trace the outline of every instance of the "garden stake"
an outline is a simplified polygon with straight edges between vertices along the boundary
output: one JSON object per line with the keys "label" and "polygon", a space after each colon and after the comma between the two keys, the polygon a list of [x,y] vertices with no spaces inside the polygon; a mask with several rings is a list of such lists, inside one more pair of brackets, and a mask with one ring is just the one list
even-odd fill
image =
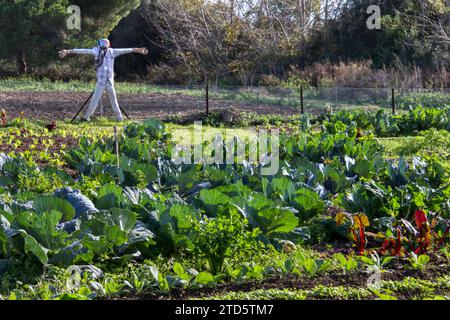
{"label": "garden stake", "polygon": [[304,112],[304,103],[303,90],[303,86],[301,86],[300,89],[301,106],[301,113],[303,116]]}
{"label": "garden stake", "polygon": [[83,104],[79,111],[76,114],[71,121],[72,124],[81,112],[89,100],[90,100],[94,93],[94,90]]}
{"label": "garden stake", "polygon": [[119,103],[119,107],[121,111],[125,116],[128,120],[132,120],[131,119],[128,115],[120,105]]}
{"label": "garden stake", "polygon": [[208,116],[209,112],[209,88],[208,77],[206,73],[205,76],[205,83],[206,99],[206,113]]}
{"label": "garden stake", "polygon": [[117,128],[118,127],[114,126],[114,136],[115,150],[117,162],[117,168],[120,168],[119,153],[119,146],[117,132]]}
{"label": "garden stake", "polygon": [[392,90],[392,112],[395,116],[396,111],[395,108],[395,91],[393,87]]}

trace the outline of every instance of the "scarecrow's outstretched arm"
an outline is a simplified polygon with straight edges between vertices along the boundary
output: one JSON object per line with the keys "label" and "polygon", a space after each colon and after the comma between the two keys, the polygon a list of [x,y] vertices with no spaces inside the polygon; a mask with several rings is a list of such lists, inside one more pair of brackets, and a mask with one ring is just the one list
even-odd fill
{"label": "scarecrow's outstretched arm", "polygon": [[93,55],[95,56],[96,54],[94,49],[73,49],[69,50],[61,50],[59,53],[60,58],[64,58],[68,55],[70,54],[89,55]]}
{"label": "scarecrow's outstretched arm", "polygon": [[114,58],[124,54],[135,53],[139,53],[144,55],[148,54],[148,49],[144,48],[128,48],[124,49],[113,49]]}

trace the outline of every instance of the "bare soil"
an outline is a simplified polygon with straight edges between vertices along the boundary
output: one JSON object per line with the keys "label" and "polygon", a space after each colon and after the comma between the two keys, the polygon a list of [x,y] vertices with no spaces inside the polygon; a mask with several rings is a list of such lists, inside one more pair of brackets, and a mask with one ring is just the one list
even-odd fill
{"label": "bare soil", "polygon": [[[346,275],[333,273],[311,277],[284,276],[283,278],[277,277],[266,279],[262,281],[252,281],[239,284],[229,284],[219,285],[211,289],[205,288],[197,290],[178,290],[172,291],[170,296],[163,296],[156,293],[152,293],[135,296],[127,297],[126,300],[162,300],[171,299],[176,300],[183,299],[207,297],[224,294],[231,292],[247,292],[261,289],[265,290],[270,289],[284,289],[299,290],[304,289],[309,290],[321,285],[332,287],[340,286],[358,288],[363,288],[367,287],[367,281],[370,275],[364,272],[354,272]],[[400,281],[407,277],[412,277],[425,280],[432,280],[448,274],[450,270],[450,266],[437,266],[437,265],[424,270],[398,269],[381,274],[381,279],[385,281],[389,280],[396,281]],[[400,299],[408,300],[412,298],[416,292],[399,292],[395,296]],[[443,294],[448,294],[447,289],[437,290]]]}
{"label": "bare soil", "polygon": [[[18,117],[20,112],[24,112],[27,118],[50,121],[57,120],[71,119],[76,113],[87,98],[89,97],[90,93],[69,92],[0,92],[0,109],[4,109],[8,113],[10,118]],[[204,98],[178,94],[118,94],[118,100],[120,105],[131,118],[135,120],[140,120],[150,118],[158,118],[162,120],[173,117],[184,117],[205,111],[205,102]],[[295,115],[299,113],[299,109],[282,106],[261,105],[250,102],[241,102],[218,100],[210,100],[210,110],[212,111],[232,108],[238,112],[255,112],[259,114],[275,114],[285,116]],[[114,116],[106,93],[103,97],[104,116]],[[99,115],[99,107],[96,114]]]}

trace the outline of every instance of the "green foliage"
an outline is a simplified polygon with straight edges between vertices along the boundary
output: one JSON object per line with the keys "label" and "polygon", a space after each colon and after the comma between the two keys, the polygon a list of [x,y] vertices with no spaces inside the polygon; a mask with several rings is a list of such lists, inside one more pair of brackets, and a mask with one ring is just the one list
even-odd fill
{"label": "green foliage", "polygon": [[324,260],[320,259],[315,259],[308,257],[305,256],[299,260],[300,267],[301,267],[306,275],[310,277],[314,277],[315,276],[319,273],[327,271],[331,266],[331,262],[329,261]]}
{"label": "green foliage", "polygon": [[301,189],[296,191],[295,195],[293,200],[295,204],[295,208],[299,211],[299,215],[303,222],[307,221],[323,212],[325,208],[324,204],[317,193],[311,190],[307,189]]}
{"label": "green foliage", "polygon": [[409,261],[412,268],[418,270],[423,270],[429,262],[430,261],[430,257],[427,255],[419,255],[419,256],[414,253],[411,253],[411,257],[407,259]]}
{"label": "green foliage", "polygon": [[[262,280],[266,277],[284,275],[313,277],[339,268],[345,273],[352,273],[361,267],[381,272],[394,257],[418,257],[410,264],[420,269],[431,265],[426,256],[436,249],[443,255],[448,244],[449,175],[444,165],[446,155],[432,155],[410,158],[384,159],[380,144],[370,135],[361,137],[355,124],[348,125],[332,119],[324,132],[295,132],[281,135],[280,170],[274,176],[262,176],[258,165],[249,163],[230,165],[185,164],[178,166],[171,161],[171,151],[174,146],[164,125],[159,120],[128,125],[119,136],[121,155],[118,169],[113,149],[113,140],[108,136],[82,138],[77,146],[67,151],[67,165],[79,175],[75,180],[62,172],[51,167],[39,168],[32,158],[23,156],[1,157],[0,175],[5,183],[0,188],[0,273],[10,275],[2,280],[8,294],[13,290],[9,277],[18,280],[20,275],[10,273],[19,265],[25,278],[46,277],[48,268],[93,264],[109,270],[131,270],[120,277],[109,275],[92,286],[87,282],[72,290],[41,288],[33,294],[15,291],[16,298],[32,295],[42,298],[91,299],[96,292],[102,297],[114,297],[130,291],[143,294],[148,290],[167,295],[174,289],[186,290],[213,286],[224,281]],[[18,176],[39,171],[46,175],[55,174],[65,185],[78,189],[93,202],[98,212],[75,212],[72,198],[65,200],[49,195],[54,189],[31,191],[17,187]],[[356,246],[360,257],[337,255],[330,259],[325,255],[306,253],[298,247],[306,242],[342,240],[348,237]],[[357,115],[358,121],[364,122],[364,115]],[[143,268],[154,265],[158,265],[148,271]],[[366,119],[368,131],[372,123]],[[445,136],[435,140],[445,142]]]}
{"label": "green foliage", "polygon": [[0,3],[0,42],[9,44],[0,48],[0,56],[4,58],[16,57],[19,65],[19,72],[27,72],[27,62],[40,65],[46,62],[51,54],[54,55],[54,50],[55,46],[61,45],[63,40],[61,36],[62,31],[65,27],[66,16],[68,17],[66,10],[69,5],[68,0],[36,0],[38,1],[27,0],[18,2],[7,0],[2,0]]}
{"label": "green foliage", "polygon": [[246,231],[246,220],[238,213],[236,209],[230,208],[227,216],[226,214],[213,219],[205,218],[204,221],[200,221],[194,226],[195,236],[193,240],[197,253],[208,261],[209,268],[214,275],[222,272],[226,259],[235,258],[250,253],[256,247],[256,238],[259,232],[255,228],[252,232]]}
{"label": "green foliage", "polygon": [[269,236],[273,233],[279,232],[280,233],[288,233],[293,230],[298,224],[298,219],[291,211],[287,210],[277,209],[273,208],[260,211],[257,216],[256,220],[260,228],[263,232]]}
{"label": "green foliage", "polygon": [[17,188],[21,190],[33,191],[39,193],[46,193],[54,191],[59,188],[63,187],[64,181],[58,175],[54,173],[50,174],[51,173],[42,172],[38,170],[34,170],[32,171],[24,171],[19,174],[17,178]]}
{"label": "green foliage", "polygon": [[447,130],[450,122],[449,115],[449,109],[445,104],[441,104],[433,108],[426,108],[419,104],[411,106],[407,112],[400,113],[399,115],[393,115],[382,109],[375,113],[344,111],[346,110],[339,111],[331,116],[329,120],[323,124],[325,130],[330,133],[336,133],[336,125],[351,125],[367,131],[370,130],[380,137],[401,136],[415,134],[419,132],[432,129],[441,130]]}
{"label": "green foliage", "polygon": [[75,3],[80,7],[82,13],[85,17],[82,22],[83,33],[73,35],[77,42],[81,40],[83,44],[94,46],[93,39],[99,39],[103,37],[108,37],[110,33],[123,17],[127,16],[129,13],[139,5],[139,1],[135,0],[128,1],[126,0],[114,0],[110,1],[106,0],[100,0],[93,3],[89,1],[80,0]]}
{"label": "green foliage", "polygon": [[75,217],[75,210],[70,203],[65,200],[52,196],[44,196],[34,199],[33,204],[33,209],[38,213],[42,214],[46,212],[57,211],[62,213],[62,217],[57,221],[65,222],[71,220]]}
{"label": "green foliage", "polygon": [[370,258],[366,256],[359,256],[358,259],[363,263],[367,265],[367,272],[372,273],[381,274],[381,273],[386,270],[384,268],[392,262],[395,258],[395,257],[386,256],[382,257],[379,256],[377,252],[375,252],[370,254]]}
{"label": "green foliage", "polygon": [[[77,47],[93,47],[98,39],[102,37],[107,37],[120,20],[139,4],[138,0],[128,1],[130,0],[98,1],[94,3],[87,1],[77,1],[73,3],[66,0],[52,0],[22,1],[18,2],[3,0],[0,3],[0,42],[9,44],[0,48],[0,57],[17,59],[19,73],[25,73],[30,72],[31,67],[42,66],[55,59],[57,48],[62,48],[64,43]],[[81,10],[81,27],[84,32],[66,31],[66,21],[69,16],[66,9],[73,4],[78,5]]]}
{"label": "green foliage", "polygon": [[335,260],[336,258],[338,262],[344,273],[345,274],[349,273],[357,269],[358,265],[358,263],[356,259],[352,257],[349,257],[347,258],[341,253],[334,255]]}

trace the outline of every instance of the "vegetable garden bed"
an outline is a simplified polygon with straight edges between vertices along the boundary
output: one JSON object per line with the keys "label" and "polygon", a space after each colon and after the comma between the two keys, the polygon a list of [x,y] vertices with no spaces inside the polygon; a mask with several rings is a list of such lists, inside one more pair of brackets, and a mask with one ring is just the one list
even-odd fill
{"label": "vegetable garden bed", "polygon": [[[419,108],[397,116],[375,113],[340,112],[294,119],[286,125],[280,136],[280,170],[273,176],[262,176],[259,164],[227,165],[177,165],[173,163],[171,133],[162,122],[155,120],[127,124],[119,133],[119,160],[116,155],[111,125],[106,121],[102,127],[86,125],[76,127],[58,122],[54,128],[44,128],[46,123],[17,119],[6,124],[0,132],[2,152],[0,159],[0,295],[10,299],[78,299],[245,298],[249,297],[307,299],[405,299],[448,298],[450,179],[448,147],[450,124],[449,110]],[[386,137],[404,136],[418,145],[396,156],[398,146],[385,150]],[[371,276],[380,274],[376,288],[367,285]],[[277,123],[261,123],[269,129]]]}

